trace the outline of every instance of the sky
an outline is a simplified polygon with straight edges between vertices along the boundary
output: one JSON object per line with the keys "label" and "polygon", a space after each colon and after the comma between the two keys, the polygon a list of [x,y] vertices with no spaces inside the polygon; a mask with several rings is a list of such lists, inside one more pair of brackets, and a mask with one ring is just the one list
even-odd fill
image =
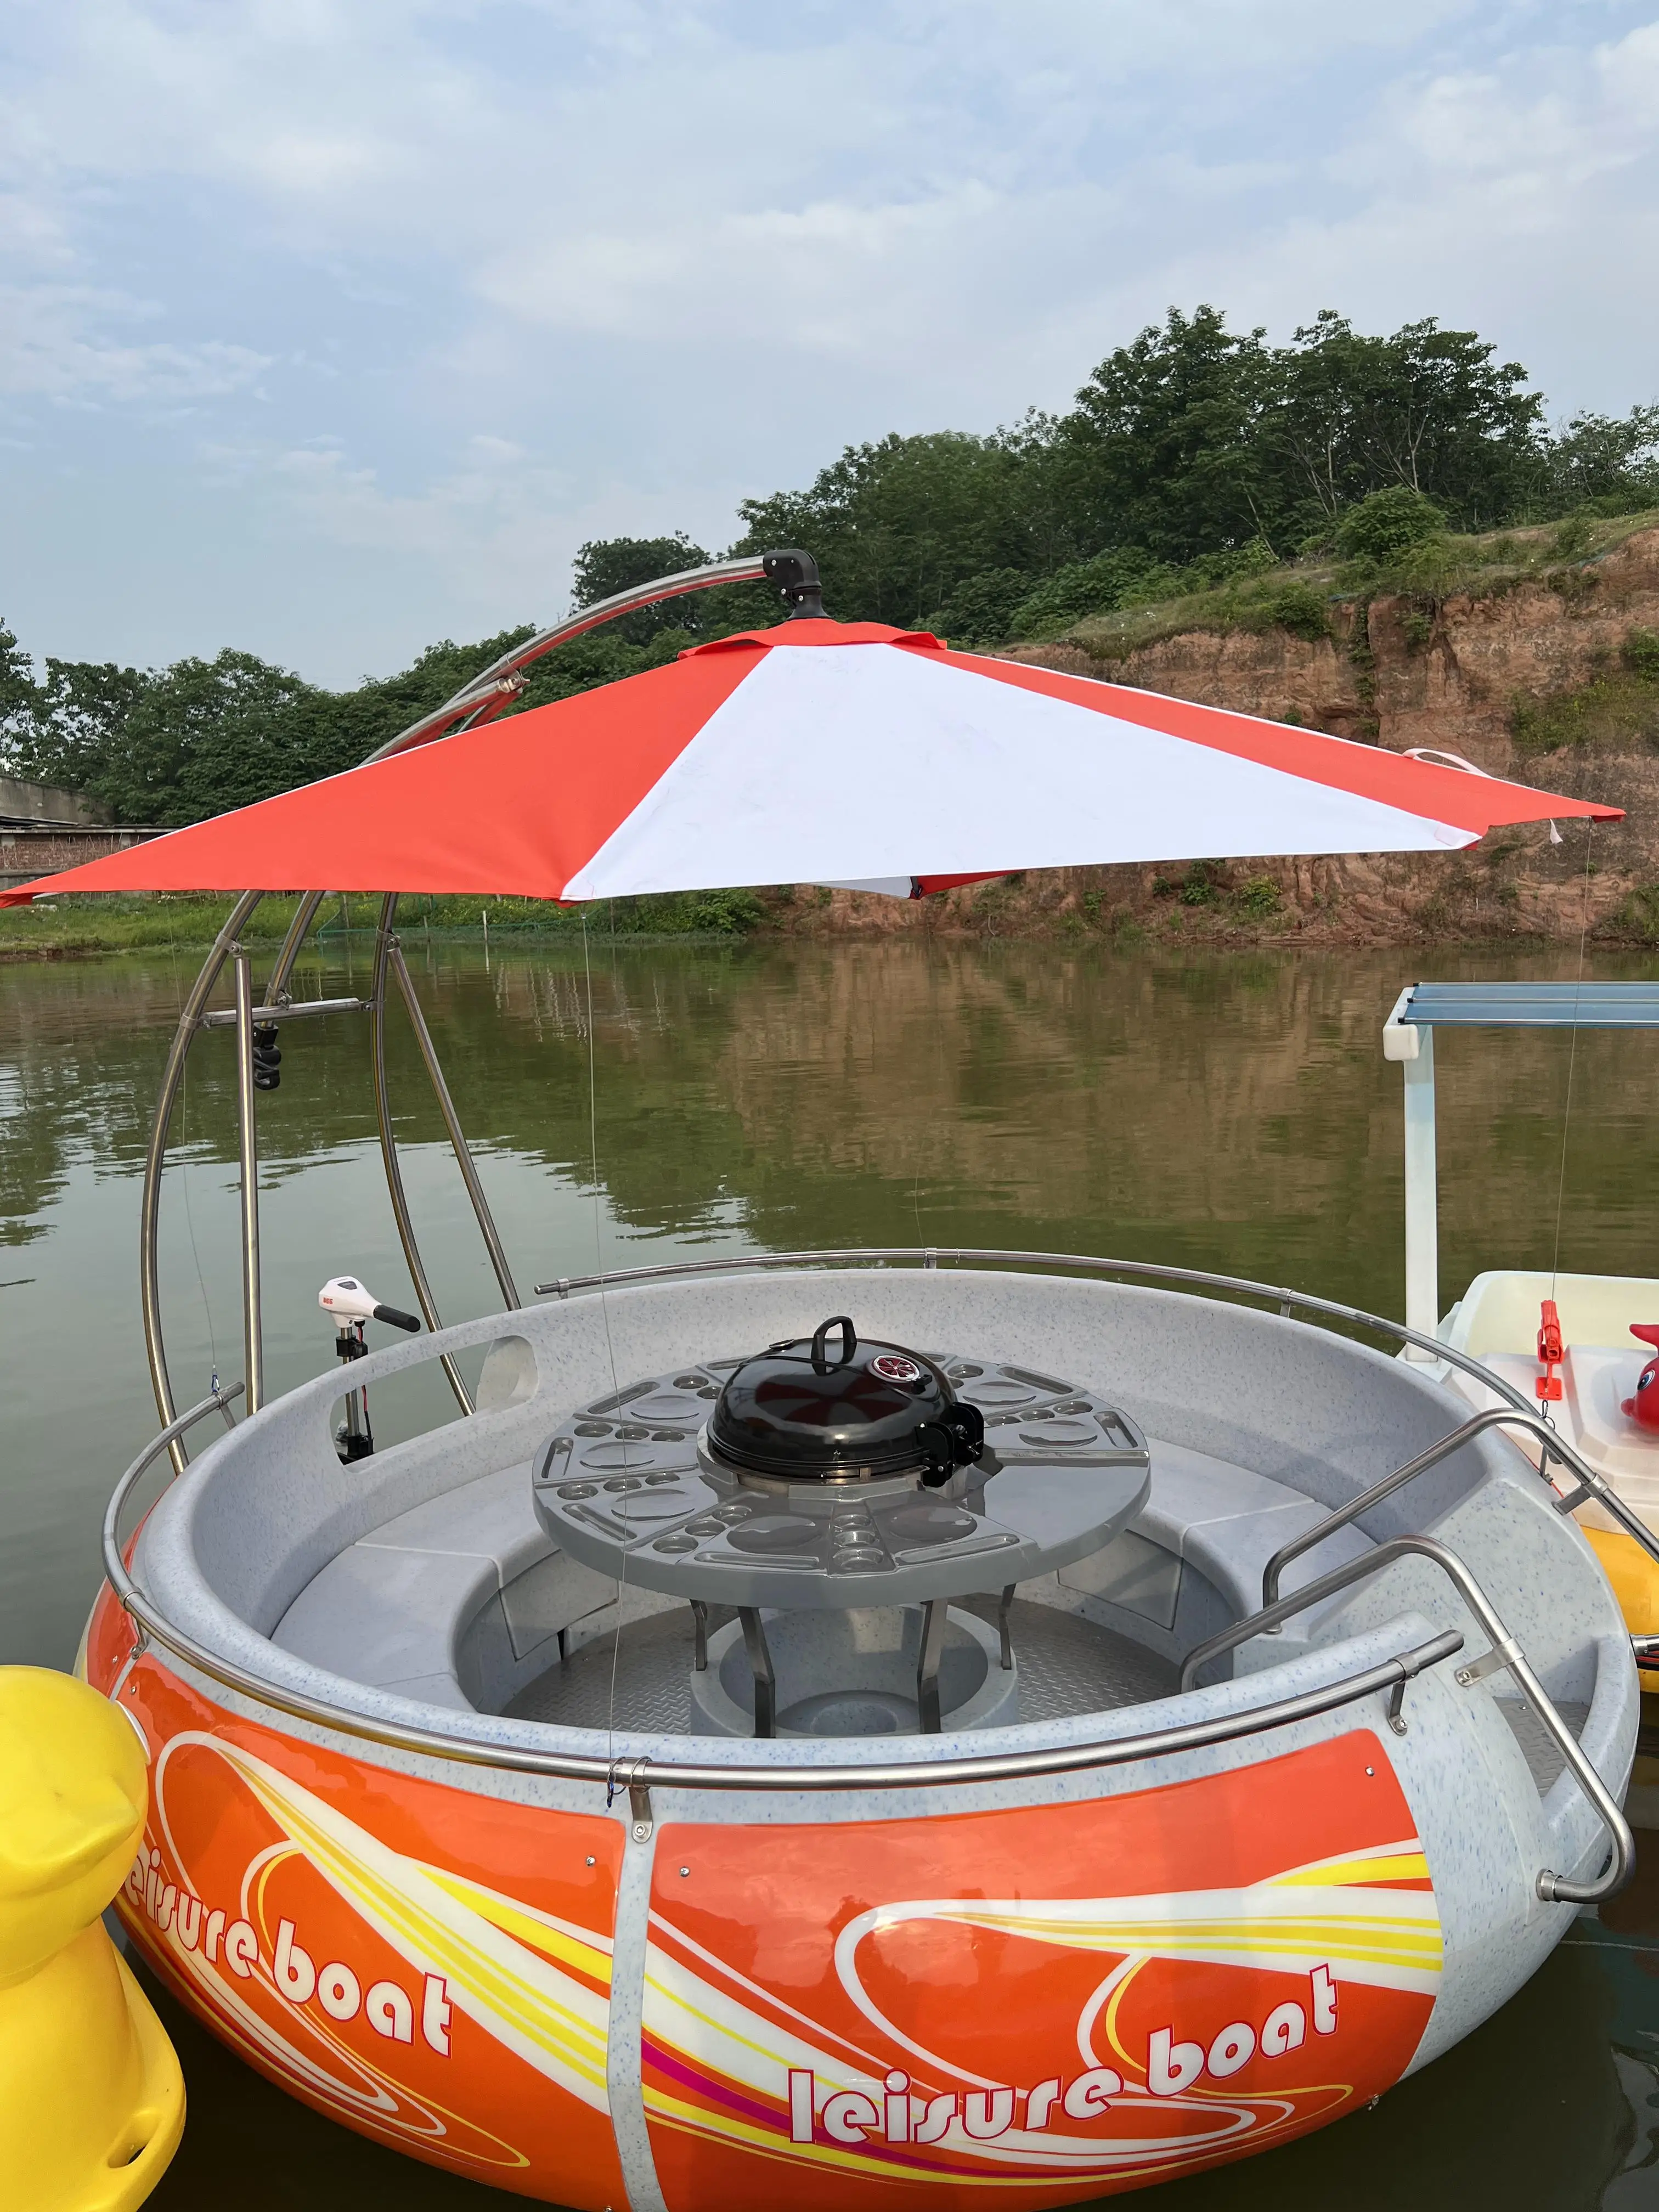
{"label": "sky", "polygon": [[717,550],[736,536],[738,500],[806,481],[844,446],[896,430],[982,429],[1066,403],[1096,362],[1168,307],[1207,301],[1279,339],[1328,305],[1373,331],[1434,313],[1524,362],[1557,415],[1659,399],[1659,0],[8,0],[0,15],[0,613],[33,653],[154,665],[234,644],[336,686],[392,671],[437,637],[471,638],[564,610],[574,550],[588,538],[684,531]]}

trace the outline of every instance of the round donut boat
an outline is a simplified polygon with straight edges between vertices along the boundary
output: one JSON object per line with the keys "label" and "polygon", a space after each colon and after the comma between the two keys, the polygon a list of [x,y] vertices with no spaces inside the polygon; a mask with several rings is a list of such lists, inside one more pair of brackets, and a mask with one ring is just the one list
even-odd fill
{"label": "round donut boat", "polygon": [[[305,887],[259,996],[241,934],[264,894],[241,894],[179,1012],[145,1164],[140,1295],[161,1432],[117,1486],[82,1666],[140,1733],[150,1763],[150,1820],[118,1907],[134,1942],[184,2002],[253,2065],[313,2106],[409,2154],[533,2198],[611,2212],[840,2206],[861,2186],[894,2204],[1057,2204],[1135,2188],[1281,2143],[1367,2102],[1475,2027],[1537,1967],[1574,1915],[1628,1879],[1633,1844],[1621,1812],[1640,1705],[1629,1638],[1595,1553],[1561,1505],[1618,1496],[1510,1385],[1431,1334],[1280,1289],[1089,1258],[988,1253],[782,1255],[542,1286],[555,1304],[521,1299],[396,939],[397,886],[565,900],[826,878],[911,897],[1019,868],[1214,855],[1461,848],[1498,824],[1616,811],[1240,715],[962,653],[930,636],[824,618],[815,563],[789,549],[712,563],[604,600],[526,640],[357,769],[14,891]],[[281,1024],[364,1016],[389,1197],[426,1336],[366,1356],[364,1285],[337,1277],[338,1373],[264,1402],[256,1105],[279,1080]],[[826,1313],[939,1388],[927,1499],[868,1490],[854,1541],[788,1484],[770,1528],[676,1429],[675,1528],[653,1535],[652,1474],[563,1481],[643,1426],[617,1417],[674,1382],[827,1330]],[[157,1230],[169,1122],[193,1040],[210,1026],[236,1036],[245,1381],[176,1414],[161,1328]],[[404,1001],[507,1311],[446,1330],[417,1249],[389,1100],[385,1029],[393,992]],[[690,592],[769,579],[793,611],[776,629],[714,640],[666,667],[497,723],[536,657],[608,618]],[[368,994],[295,1004],[287,986],[329,890],[382,893]],[[364,1391],[435,1359],[466,1419],[375,1451]],[[125,1546],[123,1508],[164,1450],[179,1478]],[[189,1463],[185,1435],[246,1387],[249,1417]],[[1496,1403],[1474,1415],[1413,1358],[1480,1376]],[[1582,1488],[1560,1499],[1514,1437],[1541,1443]],[[1029,1385],[1025,1458],[991,1426]],[[882,1603],[826,1602],[824,1578],[857,1571]],[[209,1006],[232,960],[235,1008]]]}
{"label": "round donut boat", "polygon": [[[290,1392],[211,1443],[161,1497],[94,1609],[83,1668],[139,1729],[151,1762],[151,1823],[118,1908],[134,1942],[183,2002],[256,2068],[317,2110],[412,2155],[531,2197],[583,2208],[839,2206],[862,2183],[896,2203],[1059,2204],[1138,2187],[1279,2144],[1355,2110],[1460,2040],[1538,1968],[1577,1909],[1626,1878],[1631,1843],[1619,1811],[1640,1705],[1627,1632],[1589,1544],[1518,1449],[1493,1426],[1437,1451],[1466,1409],[1413,1366],[1322,1328],[1232,1301],[1060,1273],[1054,1263],[876,1265],[727,1264],[596,1287],[370,1356],[350,1376],[373,1384],[438,1356],[483,1352],[475,1416],[342,1466],[335,1375]],[[1150,1440],[1151,1484],[1130,1523],[1099,1552],[1020,1588],[1010,1632],[1023,1672],[1020,1718],[985,1730],[809,1740],[691,1735],[690,1608],[667,1595],[602,1583],[556,1547],[532,1510],[532,1461],[556,1425],[628,1382],[807,1332],[833,1310],[895,1343],[972,1350],[1107,1391]],[[1273,1556],[1322,1527],[1262,1615]],[[1346,1509],[1421,1458],[1422,1470],[1347,1519]]]}

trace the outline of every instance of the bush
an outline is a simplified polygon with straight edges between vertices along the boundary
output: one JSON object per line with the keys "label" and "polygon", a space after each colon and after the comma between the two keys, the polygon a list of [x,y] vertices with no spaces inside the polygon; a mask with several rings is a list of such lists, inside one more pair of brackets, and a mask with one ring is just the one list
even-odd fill
{"label": "bush", "polygon": [[1622,658],[1626,667],[1632,674],[1645,681],[1659,683],[1659,632],[1639,626],[1633,626],[1627,634],[1622,649]]}
{"label": "bush", "polygon": [[1259,877],[1248,880],[1237,895],[1237,904],[1243,914],[1263,919],[1277,914],[1282,906],[1282,894],[1277,883],[1271,878]]}
{"label": "bush", "polygon": [[1336,550],[1347,560],[1369,562],[1382,568],[1395,565],[1415,547],[1443,535],[1447,521],[1443,511],[1423,494],[1403,484],[1369,495],[1346,511],[1340,520],[1335,533]]}
{"label": "bush", "polygon": [[[1516,748],[1523,756],[1535,756],[1571,746],[1589,746],[1609,751],[1630,752],[1659,746],[1659,689],[1647,667],[1631,666],[1624,671],[1610,667],[1578,690],[1539,699],[1517,695],[1513,706],[1511,726]],[[1659,659],[1659,639],[1653,639],[1654,657]]]}
{"label": "bush", "polygon": [[966,645],[1000,644],[1014,635],[1014,612],[1031,594],[1032,579],[1028,573],[1008,567],[981,571],[957,586],[931,624],[949,642]]}
{"label": "bush", "polygon": [[1623,902],[1618,918],[1625,931],[1648,944],[1659,943],[1659,884],[1651,883],[1634,888]]}
{"label": "bush", "polygon": [[1117,548],[1060,568],[1028,593],[1012,612],[1009,635],[1024,639],[1051,635],[1090,615],[1112,611],[1127,602],[1130,594],[1152,579],[1170,574],[1145,550]]}
{"label": "bush", "polygon": [[1270,624],[1314,642],[1328,635],[1326,596],[1306,582],[1289,580],[1269,591],[1261,604]]}
{"label": "bush", "polygon": [[1553,544],[1553,554],[1559,558],[1568,559],[1575,557],[1587,550],[1594,535],[1593,524],[1589,516],[1582,510],[1569,516],[1556,531]]}

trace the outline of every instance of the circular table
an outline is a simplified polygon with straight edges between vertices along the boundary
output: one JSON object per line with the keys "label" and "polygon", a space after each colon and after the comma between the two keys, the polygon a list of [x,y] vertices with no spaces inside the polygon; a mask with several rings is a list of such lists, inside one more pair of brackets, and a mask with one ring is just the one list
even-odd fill
{"label": "circular table", "polygon": [[698,1620],[698,1666],[705,1665],[708,1607],[737,1608],[755,1679],[757,1734],[772,1733],[771,1672],[760,1610],[918,1606],[924,1609],[916,1701],[924,1729],[939,1727],[937,1681],[947,1600],[972,1593],[1000,1592],[1002,1663],[1012,1665],[1006,1619],[1015,1586],[1096,1552],[1117,1534],[1144,1503],[1150,1479],[1147,1442],[1128,1416],[1092,1389],[995,1358],[931,1353],[958,1397],[979,1407],[987,1423],[984,1455],[937,1489],[922,1488],[913,1475],[867,1482],[772,1482],[741,1476],[711,1454],[704,1432],[708,1415],[737,1360],[707,1361],[637,1383],[572,1413],[534,1456],[533,1501],[540,1524],[573,1558],[610,1578],[689,1600]]}

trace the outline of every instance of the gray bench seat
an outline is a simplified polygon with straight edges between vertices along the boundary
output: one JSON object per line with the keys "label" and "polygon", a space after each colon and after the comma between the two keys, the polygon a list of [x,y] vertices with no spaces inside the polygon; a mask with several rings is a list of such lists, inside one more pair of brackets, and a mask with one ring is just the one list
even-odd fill
{"label": "gray bench seat", "polygon": [[347,1679],[459,1710],[496,1711],[560,1656],[562,1632],[616,1601],[617,1585],[566,1557],[542,1531],[533,1516],[528,1462],[520,1462],[456,1487],[380,1525],[340,1553],[295,1597],[272,1634],[277,1646]]}
{"label": "gray bench seat", "polygon": [[[1260,1607],[1263,1570],[1278,1549],[1326,1517],[1328,1508],[1285,1485],[1188,1447],[1154,1437],[1152,1445],[1152,1484],[1147,1503],[1123,1533],[1099,1553],[1060,1571],[1056,1596],[1174,1660],[1218,1630]],[[1338,1531],[1288,1569],[1283,1581],[1286,1593],[1372,1548],[1371,1540],[1352,1525]],[[1297,1617],[1259,1654],[1249,1645],[1237,1657],[1238,1671],[1284,1660],[1307,1638],[1319,1615]]]}

